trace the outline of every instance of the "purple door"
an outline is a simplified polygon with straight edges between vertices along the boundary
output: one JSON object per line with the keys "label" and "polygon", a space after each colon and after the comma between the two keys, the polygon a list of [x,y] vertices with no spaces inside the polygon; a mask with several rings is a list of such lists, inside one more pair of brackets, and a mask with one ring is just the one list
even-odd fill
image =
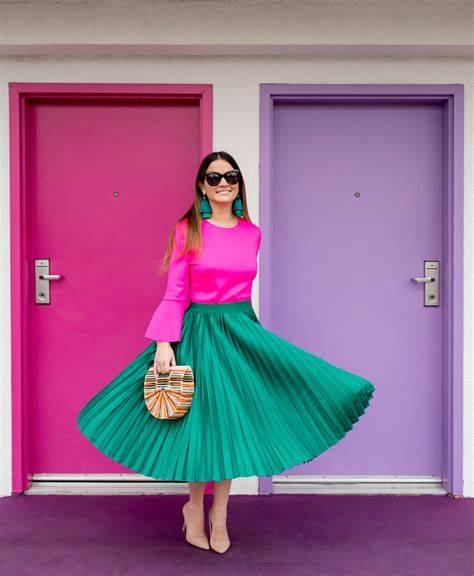
{"label": "purple door", "polygon": [[[341,442],[311,462],[286,470],[284,475],[408,475],[441,477],[442,458],[441,431],[442,366],[441,311],[445,301],[441,255],[442,161],[442,107],[436,104],[332,103],[276,103],[273,130],[273,167],[271,196],[273,329],[279,335],[333,363],[371,379],[377,389],[370,409]],[[412,277],[424,277],[424,260],[440,261],[440,305],[424,306],[424,284],[411,281]]]}

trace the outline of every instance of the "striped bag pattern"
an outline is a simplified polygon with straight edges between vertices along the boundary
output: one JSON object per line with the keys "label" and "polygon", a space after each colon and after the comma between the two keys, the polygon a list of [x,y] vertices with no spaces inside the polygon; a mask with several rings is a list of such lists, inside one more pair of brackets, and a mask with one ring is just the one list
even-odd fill
{"label": "striped bag pattern", "polygon": [[155,380],[153,364],[147,371],[144,381],[144,397],[146,405],[150,413],[155,417],[159,419],[176,419],[180,418],[187,413],[190,407],[195,388],[194,381],[194,377],[191,366],[187,365],[175,366],[170,366],[170,373],[158,372]]}

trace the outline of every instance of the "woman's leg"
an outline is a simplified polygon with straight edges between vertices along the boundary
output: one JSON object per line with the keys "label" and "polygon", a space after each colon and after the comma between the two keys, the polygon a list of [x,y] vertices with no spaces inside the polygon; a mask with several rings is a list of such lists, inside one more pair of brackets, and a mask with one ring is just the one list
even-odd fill
{"label": "woman's leg", "polygon": [[204,494],[206,482],[189,482],[189,492],[190,496],[189,501],[190,505],[189,506],[190,509],[199,509],[203,510],[204,498]]}
{"label": "woman's leg", "polygon": [[210,518],[212,523],[212,540],[222,540],[227,541],[229,538],[226,526],[227,508],[232,479],[225,479],[218,482],[214,482],[213,497],[213,503],[209,511]]}
{"label": "woman's leg", "polygon": [[189,482],[189,499],[182,508],[186,510],[187,536],[191,538],[208,541],[204,525],[204,493],[206,482]]}

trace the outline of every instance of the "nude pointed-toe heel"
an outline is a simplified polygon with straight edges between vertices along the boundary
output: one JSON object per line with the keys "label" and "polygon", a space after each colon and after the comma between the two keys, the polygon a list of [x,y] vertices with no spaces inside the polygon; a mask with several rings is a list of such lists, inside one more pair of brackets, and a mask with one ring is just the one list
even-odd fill
{"label": "nude pointed-toe heel", "polygon": [[194,546],[203,549],[208,550],[210,549],[209,542],[207,536],[202,538],[198,538],[192,537],[188,535],[186,525],[186,520],[184,512],[184,505],[182,511],[184,519],[182,531],[185,531],[185,538],[188,543]]}
{"label": "nude pointed-toe heel", "polygon": [[209,540],[211,549],[219,553],[225,553],[229,549],[230,545],[230,541],[228,538],[222,539],[212,539],[212,522],[209,516]]}

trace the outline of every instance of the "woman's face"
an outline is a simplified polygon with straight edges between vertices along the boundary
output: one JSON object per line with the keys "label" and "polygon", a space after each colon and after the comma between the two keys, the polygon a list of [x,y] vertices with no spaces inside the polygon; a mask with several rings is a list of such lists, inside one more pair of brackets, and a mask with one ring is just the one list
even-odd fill
{"label": "woman's face", "polygon": [[[209,200],[213,202],[223,204],[228,203],[232,203],[237,196],[239,191],[239,182],[232,185],[228,183],[224,177],[221,177],[220,183],[215,186],[210,186],[205,179],[201,185],[201,190],[207,195]],[[210,163],[205,173],[213,172],[217,172],[221,174],[234,170],[233,166],[223,159],[217,159]]]}

